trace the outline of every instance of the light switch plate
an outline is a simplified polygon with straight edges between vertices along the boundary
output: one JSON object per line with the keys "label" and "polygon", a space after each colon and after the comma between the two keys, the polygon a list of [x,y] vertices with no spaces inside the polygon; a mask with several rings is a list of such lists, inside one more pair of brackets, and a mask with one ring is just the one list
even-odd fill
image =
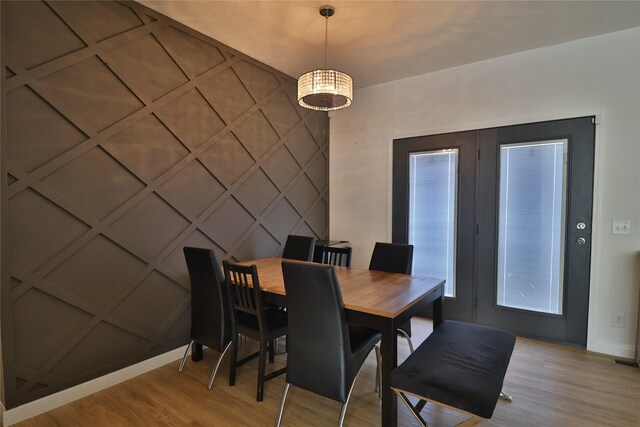
{"label": "light switch plate", "polygon": [[627,220],[613,220],[612,223],[612,234],[617,235],[627,235],[631,234],[631,221]]}

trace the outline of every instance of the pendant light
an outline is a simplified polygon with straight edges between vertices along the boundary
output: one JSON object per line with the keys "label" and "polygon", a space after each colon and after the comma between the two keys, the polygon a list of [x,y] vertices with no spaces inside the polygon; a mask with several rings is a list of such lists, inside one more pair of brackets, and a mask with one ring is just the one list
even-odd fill
{"label": "pendant light", "polygon": [[335,13],[335,9],[331,6],[322,6],[319,11],[321,16],[325,17],[325,48],[324,69],[320,69],[308,72],[300,76],[298,80],[298,103],[303,107],[310,109],[324,111],[336,110],[348,107],[351,104],[353,96],[353,84],[352,79],[348,74],[335,70],[327,69],[328,19]]}

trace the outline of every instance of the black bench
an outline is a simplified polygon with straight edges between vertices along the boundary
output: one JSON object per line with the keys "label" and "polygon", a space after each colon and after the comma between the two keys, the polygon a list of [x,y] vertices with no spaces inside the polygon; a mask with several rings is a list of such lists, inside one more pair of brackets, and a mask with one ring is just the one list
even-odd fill
{"label": "black bench", "polygon": [[[509,332],[473,324],[454,321],[443,321],[428,337],[403,363],[391,372],[391,387],[408,407],[423,426],[428,425],[420,415],[421,410],[428,401],[460,411],[472,416],[472,420],[478,418],[489,419],[493,414],[497,401],[501,397],[510,400],[502,391],[503,382],[515,343],[515,337]],[[421,400],[414,406],[408,399],[407,395],[417,397]]]}

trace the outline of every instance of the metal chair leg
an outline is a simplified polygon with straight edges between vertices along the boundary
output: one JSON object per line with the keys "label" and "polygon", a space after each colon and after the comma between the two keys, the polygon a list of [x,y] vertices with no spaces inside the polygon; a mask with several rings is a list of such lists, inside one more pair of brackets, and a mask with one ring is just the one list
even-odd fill
{"label": "metal chair leg", "polygon": [[182,372],[189,352],[194,342],[192,339],[186,349],[180,364],[178,371],[180,373]]}
{"label": "metal chair leg", "polygon": [[410,352],[411,353],[415,352],[414,351],[413,343],[412,342],[411,338],[405,331],[401,329],[397,329],[397,332],[407,340],[409,346]]}
{"label": "metal chair leg", "polygon": [[281,402],[277,419],[275,425],[275,427],[280,427],[283,415],[286,400],[290,386],[290,384],[286,382],[285,386],[281,400]]}
{"label": "metal chair leg", "polygon": [[211,390],[217,372],[221,362],[226,353],[230,347],[232,343],[231,341],[230,341],[225,348],[219,357],[214,368],[210,377],[208,385],[208,389]]}
{"label": "metal chair leg", "polygon": [[[343,425],[347,407],[355,385],[357,379],[364,366],[364,362],[359,369],[352,383],[348,394],[346,400],[343,404],[341,410],[338,427],[342,427]],[[377,344],[374,348],[374,349],[378,349]]]}
{"label": "metal chair leg", "polygon": [[382,398],[381,381],[381,374],[382,376],[381,368],[381,364],[382,360],[380,348],[377,344],[375,347],[376,359],[377,360],[376,375],[375,390],[377,393],[378,400]]}
{"label": "metal chair leg", "polygon": [[499,398],[509,402],[512,402],[512,396],[507,394],[503,389],[500,393],[500,394]]}

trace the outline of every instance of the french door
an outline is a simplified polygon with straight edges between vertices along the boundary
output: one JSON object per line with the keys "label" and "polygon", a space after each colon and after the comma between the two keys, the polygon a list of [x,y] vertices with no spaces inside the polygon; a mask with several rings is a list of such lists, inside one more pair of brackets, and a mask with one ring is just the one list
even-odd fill
{"label": "french door", "polygon": [[461,320],[499,327],[520,335],[586,346],[590,256],[594,139],[593,117],[580,118],[394,140],[393,177],[393,242],[414,244],[413,274],[446,278],[445,318]]}

